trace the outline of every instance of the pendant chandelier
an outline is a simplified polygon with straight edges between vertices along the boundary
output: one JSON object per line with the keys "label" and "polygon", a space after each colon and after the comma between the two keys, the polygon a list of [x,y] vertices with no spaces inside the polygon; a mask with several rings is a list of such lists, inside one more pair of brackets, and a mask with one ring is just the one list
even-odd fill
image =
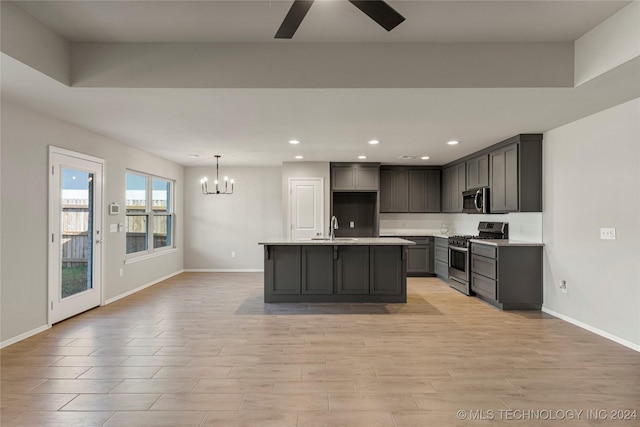
{"label": "pendant chandelier", "polygon": [[[208,181],[207,177],[202,178],[200,181],[202,189],[202,193],[205,195],[228,194],[232,194],[234,189],[234,180],[229,178],[228,176],[224,176],[223,180],[224,182],[224,191],[220,191],[219,168],[219,161],[220,155],[215,155],[216,161],[216,178],[214,182],[215,186],[215,191],[208,191]],[[229,182],[230,184],[230,192],[229,189]]]}

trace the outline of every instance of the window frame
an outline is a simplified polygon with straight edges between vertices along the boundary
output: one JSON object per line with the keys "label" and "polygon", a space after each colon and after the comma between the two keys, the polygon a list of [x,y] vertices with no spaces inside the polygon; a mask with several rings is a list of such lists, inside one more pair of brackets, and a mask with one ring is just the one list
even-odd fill
{"label": "window frame", "polygon": [[[131,169],[126,169],[125,176],[125,262],[147,258],[169,252],[175,251],[175,180],[168,178]],[[126,253],[127,249],[126,246],[128,229],[127,224],[127,218],[141,216],[146,218],[146,249],[130,253]],[[127,208],[127,186],[126,182],[129,174],[145,178],[145,203],[143,211],[135,212],[129,212]],[[160,213],[155,213],[153,209],[153,183],[154,179],[163,181],[168,183],[167,202],[167,210]],[[167,236],[171,244],[156,248],[154,246],[154,219],[157,217],[169,217],[169,230]]]}

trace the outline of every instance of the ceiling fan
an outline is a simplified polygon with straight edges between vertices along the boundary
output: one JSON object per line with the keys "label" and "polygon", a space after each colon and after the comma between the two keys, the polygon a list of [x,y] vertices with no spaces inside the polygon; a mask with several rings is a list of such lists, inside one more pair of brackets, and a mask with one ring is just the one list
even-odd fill
{"label": "ceiling fan", "polygon": [[[388,31],[390,31],[406,19],[383,0],[347,0]],[[314,1],[315,0],[295,0],[277,32],[274,38],[291,39],[295,33]]]}

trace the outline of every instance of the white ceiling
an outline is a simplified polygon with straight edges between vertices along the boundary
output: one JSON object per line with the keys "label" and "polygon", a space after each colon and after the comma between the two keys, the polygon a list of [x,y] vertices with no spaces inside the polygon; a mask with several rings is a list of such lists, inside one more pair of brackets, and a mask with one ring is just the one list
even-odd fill
{"label": "white ceiling", "polygon": [[[542,132],[637,96],[640,88],[627,85],[637,79],[638,60],[577,88],[437,89],[173,89],[75,88],[66,86],[3,54],[2,59],[2,96],[126,144],[132,145],[185,165],[211,165],[213,154],[223,154],[223,163],[242,165],[277,165],[301,153],[307,161],[357,161],[358,154],[368,155],[367,162],[443,164],[516,134]],[[408,19],[389,34],[346,1],[316,1],[293,42],[387,41],[391,42],[532,41],[573,41],[629,2],[599,1],[554,1],[436,2],[401,1],[389,2]],[[78,1],[19,2],[21,7],[70,41],[288,42],[272,38],[292,1],[262,1],[130,2]],[[431,156],[429,160],[399,161],[400,155]],[[453,148],[445,144],[450,138],[463,141]],[[296,147],[286,144],[292,138],[303,141]],[[382,142],[376,147],[366,143],[372,137]],[[199,160],[188,157],[191,153],[203,156]]]}
{"label": "white ceiling", "polygon": [[[316,0],[295,35],[295,42],[527,42],[574,41],[630,2],[613,0],[585,1],[524,0],[472,1],[388,1],[391,6],[408,19],[388,33],[346,0]],[[15,3],[69,41],[100,42],[288,42],[272,38],[291,5],[293,0],[171,1],[55,1],[20,1]]]}

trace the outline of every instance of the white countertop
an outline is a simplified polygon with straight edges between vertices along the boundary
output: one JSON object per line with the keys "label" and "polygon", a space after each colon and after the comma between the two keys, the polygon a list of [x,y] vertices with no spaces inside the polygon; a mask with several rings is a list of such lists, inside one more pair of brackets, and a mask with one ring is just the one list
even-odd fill
{"label": "white countertop", "polygon": [[539,243],[522,241],[509,239],[482,239],[478,240],[474,239],[471,239],[470,242],[492,246],[544,246],[544,243]]}
{"label": "white countertop", "polygon": [[317,239],[298,239],[284,238],[268,239],[257,243],[260,245],[274,245],[278,246],[283,245],[349,245],[374,246],[382,246],[389,245],[393,246],[406,245],[415,245],[415,243],[411,241],[398,238],[386,237],[371,238],[367,237],[360,237],[356,238],[336,238],[332,241],[327,238]]}

